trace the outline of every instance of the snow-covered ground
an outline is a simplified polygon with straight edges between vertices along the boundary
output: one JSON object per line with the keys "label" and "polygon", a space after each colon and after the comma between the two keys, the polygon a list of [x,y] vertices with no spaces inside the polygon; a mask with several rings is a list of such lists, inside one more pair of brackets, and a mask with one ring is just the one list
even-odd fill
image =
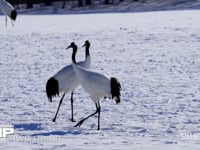
{"label": "snow-covered ground", "polygon": [[[14,28],[9,23],[6,29],[4,22],[4,16],[0,16],[0,111],[1,125],[14,125],[15,131],[14,135],[9,135],[6,140],[2,138],[0,144],[0,149],[123,149],[152,149],[195,150],[199,149],[200,139],[200,29],[200,10],[194,11],[174,11],[139,13],[97,14],[73,15],[19,15]],[[101,100],[102,111],[101,116],[101,130],[97,132],[97,118],[92,117],[79,128],[72,127],[76,124],[70,121],[70,95],[68,94],[65,98],[56,123],[52,122],[60,98],[55,98],[52,103],[48,102],[45,91],[46,80],[64,66],[71,63],[71,51],[64,49],[73,41],[79,45],[77,60],[84,60],[84,51],[81,46],[85,40],[90,40],[91,46],[92,65],[91,69],[117,77],[122,83],[121,103],[117,105],[111,100]],[[75,121],[79,120],[95,110],[95,106],[86,93],[80,88],[75,91]]]}

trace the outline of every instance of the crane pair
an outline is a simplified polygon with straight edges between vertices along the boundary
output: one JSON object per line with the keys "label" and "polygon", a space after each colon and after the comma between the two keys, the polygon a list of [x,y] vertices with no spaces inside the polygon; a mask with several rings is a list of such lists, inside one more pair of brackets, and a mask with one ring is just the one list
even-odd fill
{"label": "crane pair", "polygon": [[[74,121],[73,116],[73,91],[80,83],[83,88],[90,96],[96,107],[96,111],[83,119],[76,124],[75,127],[79,126],[80,127],[83,123],[84,121],[98,113],[98,131],[100,128],[100,115],[101,109],[99,101],[101,97],[106,98],[108,98],[106,97],[113,99],[118,103],[120,102],[120,93],[121,87],[120,83],[117,78],[107,76],[107,75],[92,71],[88,69],[90,65],[90,52],[89,54],[90,42],[86,41],[84,45],[85,47],[85,61],[76,63],[76,54],[78,49],[76,44],[73,41],[67,48],[67,49],[72,48],[72,65],[69,65],[65,67],[47,81],[46,89],[47,93],[47,95],[50,101],[52,100],[52,96],[55,96],[59,94],[59,92],[63,91],[64,93],[60,101],[58,109],[54,118],[53,121],[55,121],[59,108],[65,95],[65,93],[67,93],[71,91],[71,100],[72,116],[71,121]],[[75,87],[74,81],[76,82],[76,86]]]}

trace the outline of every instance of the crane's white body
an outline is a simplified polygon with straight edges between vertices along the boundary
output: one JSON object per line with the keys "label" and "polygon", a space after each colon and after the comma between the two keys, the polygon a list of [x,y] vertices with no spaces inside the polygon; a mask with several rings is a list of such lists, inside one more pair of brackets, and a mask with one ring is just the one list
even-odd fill
{"label": "crane's white body", "polygon": [[[53,76],[59,83],[59,92],[62,92],[67,93],[71,91],[74,91],[80,84],[80,83],[77,77],[76,73],[75,73],[72,65],[68,65],[66,66]],[[79,65],[84,68],[89,69],[91,62],[91,60],[90,56],[86,56],[88,57],[84,60],[86,61],[78,62],[78,66]]]}
{"label": "crane's white body", "polygon": [[77,63],[77,65],[73,63],[72,64],[74,69],[83,88],[87,93],[89,93],[93,101],[95,102],[99,101],[99,98],[104,97],[111,97],[111,92],[110,94],[111,89],[110,84],[110,77],[104,74],[102,74],[88,70],[83,68]]}
{"label": "crane's white body", "polygon": [[11,23],[13,27],[14,26],[13,21],[15,21],[17,16],[17,13],[15,9],[11,4],[4,0],[0,0],[0,9],[6,17],[5,20],[6,18],[5,23],[6,27],[7,25],[7,16],[11,19]]}
{"label": "crane's white body", "polygon": [[11,4],[4,0],[0,0],[0,7],[1,11],[5,14],[3,15],[10,16],[11,16],[11,12],[15,9],[14,8]]}

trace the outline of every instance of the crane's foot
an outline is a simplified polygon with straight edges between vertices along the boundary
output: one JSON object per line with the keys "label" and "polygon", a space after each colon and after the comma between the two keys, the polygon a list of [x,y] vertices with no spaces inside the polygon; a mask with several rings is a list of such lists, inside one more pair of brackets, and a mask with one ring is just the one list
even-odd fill
{"label": "crane's foot", "polygon": [[56,118],[53,118],[52,121],[55,122],[56,122]]}
{"label": "crane's foot", "polygon": [[79,127],[83,124],[84,120],[82,120],[78,122],[74,127]]}
{"label": "crane's foot", "polygon": [[77,122],[72,118],[69,120],[72,122]]}

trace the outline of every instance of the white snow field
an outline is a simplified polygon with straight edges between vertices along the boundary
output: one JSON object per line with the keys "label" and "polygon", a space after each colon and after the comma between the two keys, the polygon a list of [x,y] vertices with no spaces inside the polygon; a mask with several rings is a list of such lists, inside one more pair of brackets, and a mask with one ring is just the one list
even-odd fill
{"label": "white snow field", "polygon": [[[92,149],[101,149],[160,150],[172,149],[177,150],[199,150],[200,138],[200,16],[200,10],[189,10],[185,11],[163,11],[139,13],[131,13],[68,15],[19,15],[14,28],[9,21],[6,29],[4,16],[0,16],[0,110],[1,126],[8,125],[14,125],[14,134],[0,139],[0,149],[7,149]],[[85,52],[82,46],[86,39],[91,41],[91,53],[92,61],[90,69],[116,77],[120,80],[122,86],[121,97],[121,103],[117,105],[109,99],[100,101],[102,109],[101,114],[101,130],[97,132],[97,118],[93,117],[88,120],[80,127],[73,127],[77,123],[70,122],[70,94],[67,94],[61,107],[56,123],[52,122],[58,105],[60,97],[54,98],[52,103],[48,102],[45,91],[46,81],[60,69],[71,62],[71,50],[64,50],[73,40],[79,47],[77,60],[83,60]],[[77,121],[95,111],[95,105],[80,86],[74,93],[75,119]]]}

